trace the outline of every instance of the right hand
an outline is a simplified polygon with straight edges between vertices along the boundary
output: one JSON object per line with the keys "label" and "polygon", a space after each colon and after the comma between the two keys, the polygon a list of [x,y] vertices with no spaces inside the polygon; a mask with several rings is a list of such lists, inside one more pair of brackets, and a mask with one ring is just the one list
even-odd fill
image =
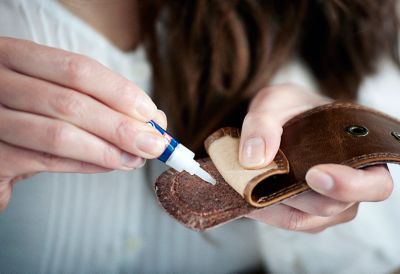
{"label": "right hand", "polygon": [[164,149],[164,143],[160,134],[144,122],[152,119],[157,121],[162,127],[166,127],[166,117],[145,93],[125,78],[119,76],[92,59],[80,55],[18,39],[0,37],[0,210],[5,208],[10,198],[13,184],[17,181],[39,172],[71,172],[88,173],[103,172],[115,169],[128,170],[142,166],[146,158],[154,158],[160,155]]}

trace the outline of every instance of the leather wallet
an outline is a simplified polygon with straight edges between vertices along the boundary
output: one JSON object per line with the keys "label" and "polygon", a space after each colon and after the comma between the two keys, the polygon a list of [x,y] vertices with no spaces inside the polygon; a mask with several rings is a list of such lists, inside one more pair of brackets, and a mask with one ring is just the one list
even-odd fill
{"label": "leather wallet", "polygon": [[155,184],[156,195],[161,205],[171,216],[191,229],[199,231],[213,227],[244,216],[249,213],[260,208],[271,205],[310,189],[305,181],[305,175],[308,169],[317,164],[332,163],[347,165],[356,168],[362,168],[374,165],[388,163],[400,163],[400,121],[385,114],[369,108],[351,103],[336,102],[312,109],[296,116],[290,120],[284,125],[280,148],[274,160],[265,168],[253,170],[241,168],[238,159],[238,154],[240,133],[239,129],[231,128],[223,128],[210,135],[205,141],[205,147],[210,157],[199,160],[201,166],[211,174],[218,182],[215,186],[206,183],[200,179],[185,172],[179,173],[171,169],[163,173],[157,180]]}

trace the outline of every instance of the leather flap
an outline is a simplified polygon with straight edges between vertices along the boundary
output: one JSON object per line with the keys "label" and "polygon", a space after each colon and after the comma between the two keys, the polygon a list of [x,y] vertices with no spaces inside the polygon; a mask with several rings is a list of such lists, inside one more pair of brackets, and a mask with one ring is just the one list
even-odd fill
{"label": "leather flap", "polygon": [[166,170],[157,180],[155,184],[155,189],[160,205],[174,218],[189,228],[198,231],[207,229],[241,217],[256,209],[250,205],[228,184],[224,180],[210,159],[206,158],[198,161],[204,169],[208,171],[217,181],[216,185],[214,186],[205,182],[196,176],[192,176],[186,172],[178,172],[172,169]]}
{"label": "leather flap", "polygon": [[279,150],[273,161],[266,167],[258,169],[246,169],[240,165],[238,157],[239,155],[239,148],[240,136],[239,129],[233,128],[222,128],[209,136],[205,142],[206,149],[215,166],[227,183],[251,205],[257,207],[264,207],[270,203],[269,196],[273,194],[273,189],[267,184],[273,184],[275,180],[268,180],[269,177],[280,174],[287,174],[289,171],[289,164],[283,152]]}

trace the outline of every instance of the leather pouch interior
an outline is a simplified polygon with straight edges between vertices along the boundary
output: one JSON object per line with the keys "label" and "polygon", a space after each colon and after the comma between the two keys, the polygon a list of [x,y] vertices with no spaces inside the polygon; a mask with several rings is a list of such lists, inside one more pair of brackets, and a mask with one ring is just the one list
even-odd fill
{"label": "leather pouch interior", "polygon": [[229,128],[220,129],[208,137],[205,142],[205,147],[210,157],[199,161],[203,167],[217,180],[217,184],[213,186],[204,182],[195,176],[191,176],[185,172],[179,173],[171,169],[163,173],[157,180],[155,186],[157,196],[160,203],[170,215],[188,227],[195,230],[204,230],[241,217],[261,207],[271,205],[299,194],[309,189],[305,181],[305,175],[308,169],[314,165],[326,163],[334,163],[346,165],[356,168],[363,168],[368,166],[386,163],[400,163],[400,121],[380,112],[359,105],[348,103],[335,102],[327,105],[321,106],[303,113],[293,118],[284,125],[280,148],[273,162],[265,168],[254,170],[245,169],[238,163],[238,153],[240,133],[239,129]]}

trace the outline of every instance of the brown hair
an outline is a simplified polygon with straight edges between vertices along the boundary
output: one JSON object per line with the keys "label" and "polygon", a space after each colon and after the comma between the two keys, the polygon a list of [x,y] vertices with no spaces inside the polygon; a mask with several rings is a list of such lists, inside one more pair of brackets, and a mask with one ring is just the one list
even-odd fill
{"label": "brown hair", "polygon": [[380,57],[388,54],[399,66],[398,31],[399,22],[396,13],[396,0],[390,0],[270,0],[266,1],[258,0],[177,0],[173,1],[157,0],[140,1],[142,37],[153,69],[153,86],[154,98],[159,107],[166,111],[172,131],[184,143],[196,150],[202,147],[203,139],[214,130],[222,126],[240,126],[245,114],[248,103],[257,91],[266,86],[280,67],[286,63],[294,56],[300,57],[313,73],[322,92],[332,98],[355,99],[361,81],[365,76],[374,72]]}

